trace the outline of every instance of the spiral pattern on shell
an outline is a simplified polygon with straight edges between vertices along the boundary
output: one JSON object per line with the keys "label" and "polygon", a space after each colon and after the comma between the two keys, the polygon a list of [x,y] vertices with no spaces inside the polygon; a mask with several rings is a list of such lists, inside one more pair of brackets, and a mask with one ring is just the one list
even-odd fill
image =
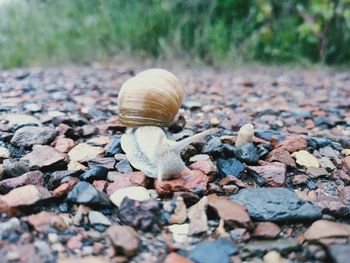
{"label": "spiral pattern on shell", "polygon": [[179,80],[171,73],[162,69],[150,69],[141,72],[134,77],[127,80],[122,86],[118,97],[119,117],[121,123],[128,127],[151,126],[168,126],[174,119],[181,105],[183,98],[183,88]]}

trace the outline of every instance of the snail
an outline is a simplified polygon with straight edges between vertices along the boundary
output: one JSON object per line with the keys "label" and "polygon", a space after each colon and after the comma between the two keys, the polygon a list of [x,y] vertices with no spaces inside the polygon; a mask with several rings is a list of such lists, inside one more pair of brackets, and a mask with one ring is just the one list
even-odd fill
{"label": "snail", "polygon": [[177,114],[183,99],[183,88],[179,80],[171,73],[162,69],[150,69],[144,71],[129,79],[122,86],[118,98],[119,116],[120,122],[128,128],[121,138],[121,146],[127,158],[132,166],[145,173],[145,175],[152,178],[156,178],[160,181],[166,179],[178,178],[182,172],[191,173],[191,169],[187,168],[180,155],[181,150],[188,146],[188,145],[216,132],[216,130],[211,129],[194,135],[179,141],[172,140],[166,132],[164,128],[170,125]]}

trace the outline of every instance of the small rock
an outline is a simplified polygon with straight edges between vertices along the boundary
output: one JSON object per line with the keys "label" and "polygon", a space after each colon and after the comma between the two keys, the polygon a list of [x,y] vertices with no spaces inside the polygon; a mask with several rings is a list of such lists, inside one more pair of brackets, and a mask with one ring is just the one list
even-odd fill
{"label": "small rock", "polygon": [[110,220],[104,215],[101,213],[97,211],[89,211],[88,216],[88,217],[90,224],[94,226],[95,225],[110,226],[111,224]]}
{"label": "small rock", "polygon": [[17,207],[34,205],[35,204],[39,201],[45,200],[50,198],[51,194],[48,192],[46,188],[39,186],[31,185],[27,185],[25,186],[19,187],[12,190],[7,194],[2,196],[0,196],[0,211],[8,211],[12,209]]}
{"label": "small rock", "polygon": [[133,172],[133,170],[128,160],[126,159],[119,161],[115,166],[116,170],[123,173],[129,173]]}
{"label": "small rock", "polygon": [[306,184],[308,182],[308,178],[307,175],[303,174],[296,174],[298,175],[294,175],[292,178],[292,183],[295,185]]}
{"label": "small rock", "polygon": [[86,171],[88,168],[80,163],[76,161],[70,161],[67,166],[68,171]]}
{"label": "small rock", "polygon": [[240,147],[245,144],[250,144],[253,142],[254,132],[254,126],[251,124],[245,124],[239,129],[235,144],[236,147]]}
{"label": "small rock", "polygon": [[296,163],[302,166],[307,167],[319,167],[320,165],[318,160],[312,155],[308,152],[304,150],[300,150],[302,151],[294,152],[291,157],[295,157],[296,161]]}
{"label": "small rock", "polygon": [[10,129],[15,130],[21,127],[26,126],[40,126],[42,125],[40,121],[36,118],[32,116],[28,115],[20,114],[15,114],[13,115],[9,115],[5,116],[5,118],[8,122],[8,125]]}
{"label": "small rock", "polygon": [[208,196],[208,204],[217,214],[220,218],[224,220],[225,224],[234,227],[238,225],[244,226],[248,226],[251,224],[251,220],[249,215],[244,207],[236,202],[231,201],[229,200],[225,197],[221,197],[214,194]]}
{"label": "small rock", "polygon": [[120,255],[121,254],[125,255],[129,257],[134,256],[137,252],[139,248],[140,244],[140,238],[136,231],[131,227],[127,226],[123,226],[113,225],[107,230],[107,235],[111,242],[113,247],[114,247],[115,252]]}
{"label": "small rock", "polygon": [[103,157],[105,151],[103,148],[89,145],[89,144],[84,143],[80,143],[70,150],[68,154],[71,161],[84,162],[86,162],[94,159],[98,157]]}
{"label": "small rock", "polygon": [[208,203],[208,199],[205,195],[199,202],[192,206],[188,209],[188,216],[190,223],[189,225],[190,229],[190,234],[194,234],[192,235],[198,234],[204,232],[208,230],[208,225],[206,212]]}
{"label": "small rock", "polygon": [[[119,189],[128,187],[133,186],[139,186],[146,187],[147,182],[147,178],[143,172],[131,172],[133,173],[125,174],[118,174],[115,179],[114,177],[112,183],[108,185],[107,189],[106,191],[108,195],[110,195]],[[110,173],[108,173],[107,178],[110,177]]]}
{"label": "small rock", "polygon": [[320,154],[325,157],[332,158],[336,158],[340,156],[340,153],[332,148],[333,147],[327,146],[320,148],[319,151]]}
{"label": "small rock", "polygon": [[199,170],[206,174],[207,175],[212,175],[216,173],[217,172],[217,168],[211,160],[210,159],[208,160],[203,160],[197,161],[194,163],[190,165],[190,169],[193,170]]}
{"label": "small rock", "polygon": [[187,218],[187,211],[186,206],[184,202],[183,197],[179,196],[178,197],[174,197],[172,200],[164,202],[163,207],[163,208],[169,215],[168,224],[181,224],[185,222]]}
{"label": "small rock", "polygon": [[336,167],[330,159],[326,157],[321,157],[319,160],[320,165],[321,167],[332,171],[337,169]]}
{"label": "small rock", "polygon": [[0,160],[5,159],[11,158],[10,157],[10,152],[7,148],[3,147],[0,147]]}
{"label": "small rock", "polygon": [[258,162],[259,158],[259,156],[257,150],[252,143],[245,143],[237,148],[235,156],[241,161],[248,164],[253,164]]}
{"label": "small rock", "polygon": [[110,195],[110,199],[113,204],[119,207],[121,204],[124,198],[128,197],[130,199],[139,201],[143,201],[147,200],[151,198],[149,193],[147,189],[143,187],[139,186],[132,186],[130,187],[122,188],[117,190]]}
{"label": "small rock", "polygon": [[337,244],[335,245],[331,245],[328,249],[329,252],[331,257],[334,261],[334,263],[343,263],[348,261],[349,260],[350,250],[350,245],[348,244]]}
{"label": "small rock", "polygon": [[79,183],[75,185],[71,192],[70,191],[67,197],[67,201],[74,203],[90,205],[109,206],[110,204],[108,197],[106,194],[97,190],[90,184],[86,182],[79,182]]}
{"label": "small rock", "polygon": [[325,220],[318,220],[311,225],[305,233],[304,236],[306,240],[316,240],[324,238],[335,237],[350,237],[350,225],[333,222]]}
{"label": "small rock", "polygon": [[4,171],[7,177],[17,177],[22,175],[30,171],[30,168],[28,163],[23,161],[18,161],[11,159],[7,159],[3,161]]}
{"label": "small rock", "polygon": [[217,160],[217,167],[219,172],[221,176],[226,176],[230,175],[240,178],[241,174],[243,173],[245,168],[243,164],[241,162],[234,158],[222,159],[221,158]]}
{"label": "small rock", "polygon": [[307,146],[307,142],[305,138],[298,136],[288,136],[286,139],[280,142],[278,142],[275,146],[274,144],[274,148],[281,148],[289,152],[289,153],[293,153],[298,151],[305,150]]}
{"label": "small rock", "polygon": [[72,236],[72,238],[71,236],[67,242],[67,248],[71,250],[80,249],[84,246],[83,245],[81,241],[81,237],[79,236]]}
{"label": "small rock", "polygon": [[262,222],[258,223],[252,235],[252,236],[262,238],[276,238],[281,231],[280,227],[276,224],[271,222]]}
{"label": "small rock", "polygon": [[17,130],[11,140],[11,144],[12,144],[18,147],[22,146],[26,147],[30,147],[34,145],[43,145],[48,144],[54,140],[56,136],[56,131],[53,129],[49,127],[43,127],[27,126]]}
{"label": "small rock", "polygon": [[28,217],[28,224],[32,226],[35,230],[39,232],[43,232],[45,230],[50,227],[50,223],[53,216],[51,213],[44,211],[41,212],[37,214],[33,215],[32,215]]}
{"label": "small rock", "polygon": [[296,164],[290,153],[282,148],[276,148],[269,153],[266,158],[266,161],[271,162],[280,162],[290,167],[295,167],[296,165]]}
{"label": "small rock", "polygon": [[113,157],[109,157],[105,158],[98,157],[98,158],[93,159],[89,161],[88,162],[88,166],[91,168],[98,166],[102,166],[109,169],[110,170],[114,170],[114,168],[116,161]]}
{"label": "small rock", "polygon": [[13,189],[21,186],[30,185],[36,185],[43,186],[44,184],[44,178],[43,174],[39,171],[31,171],[33,172],[28,172],[20,176],[13,178],[7,179],[0,181],[0,194],[5,194],[12,190]]}
{"label": "small rock", "polygon": [[85,181],[92,182],[95,180],[105,180],[109,171],[108,168],[101,166],[96,166],[94,167],[80,175],[80,180]]}
{"label": "small rock", "polygon": [[270,141],[273,139],[271,138],[284,139],[284,136],[280,135],[281,134],[276,131],[272,130],[261,130],[257,129],[254,131],[254,135],[266,141]]}
{"label": "small rock", "polygon": [[163,263],[192,263],[194,262],[190,260],[185,257],[178,254],[174,252],[170,252],[172,253],[168,254]]}
{"label": "small rock", "polygon": [[22,160],[28,160],[30,165],[31,169],[46,169],[54,167],[59,167],[66,164],[68,160],[67,155],[58,151],[54,148],[50,146],[33,145],[33,151],[29,153],[22,158]]}
{"label": "small rock", "polygon": [[14,232],[20,228],[20,221],[18,218],[14,217],[7,221],[3,222],[0,223],[0,240],[4,240],[5,239],[13,232]]}
{"label": "small rock", "polygon": [[168,227],[169,230],[172,234],[172,236],[175,242],[181,242],[179,243],[185,242],[188,240],[189,228],[189,224],[173,224]]}
{"label": "small rock", "polygon": [[278,252],[274,251],[271,251],[269,252],[263,257],[264,263],[287,263],[290,261],[288,261],[281,256]]}
{"label": "small rock", "polygon": [[75,146],[75,142],[72,139],[68,138],[61,137],[56,139],[53,145],[54,145],[55,149],[63,153],[67,153]]}
{"label": "small rock", "polygon": [[151,229],[156,223],[159,216],[160,210],[160,206],[158,201],[152,199],[143,201],[138,201],[125,197],[119,207],[118,212],[118,216],[122,223],[127,225],[131,225],[137,229],[141,229],[143,231],[147,231]]}
{"label": "small rock", "polygon": [[63,217],[63,216],[56,215],[52,217],[51,220],[50,224],[51,226],[52,227],[58,230],[59,231],[65,231],[69,226],[68,222],[67,224],[64,218]]}
{"label": "small rock", "polygon": [[248,170],[251,174],[264,178],[269,186],[275,187],[282,186],[284,185],[286,172],[286,165],[282,163],[274,162],[273,163],[262,166],[248,166]]}
{"label": "small rock", "polygon": [[182,173],[181,177],[177,179],[167,180],[163,180],[161,181],[155,180],[155,188],[158,194],[162,195],[169,194],[176,192],[189,192],[198,193],[205,192],[207,188],[208,181],[208,177],[202,172],[197,170],[192,170],[192,174]]}
{"label": "small rock", "polygon": [[274,240],[255,241],[251,241],[246,244],[245,245],[243,249],[245,251],[252,255],[255,254],[264,254],[268,251],[277,251],[283,254],[288,254],[293,251],[297,251],[300,247],[299,243],[295,240],[291,238],[281,238],[283,239],[278,239],[278,243]]}
{"label": "small rock", "polygon": [[206,154],[200,154],[193,156],[188,160],[193,163],[199,161],[208,161],[210,160],[210,156]]}
{"label": "small rock", "polygon": [[188,258],[195,262],[202,263],[218,263],[216,262],[225,263],[231,263],[231,256],[238,252],[238,247],[226,239],[222,238],[218,239],[210,242],[203,242],[196,245],[194,249],[189,252]]}
{"label": "small rock", "polygon": [[48,187],[49,189],[53,189],[59,186],[64,178],[69,177],[75,177],[79,175],[80,173],[80,172],[65,170],[61,171],[56,171],[51,174],[48,183]]}
{"label": "small rock", "polygon": [[214,137],[211,138],[204,147],[202,151],[204,154],[217,155],[221,153],[223,145],[220,139],[220,138],[214,136]]}
{"label": "small rock", "polygon": [[74,187],[79,181],[79,179],[75,178],[73,178],[73,179],[66,183],[64,183],[59,186],[52,191],[52,196],[56,198],[58,198],[66,196]]}
{"label": "small rock", "polygon": [[319,209],[308,202],[299,199],[295,193],[285,188],[257,188],[255,189],[241,189],[237,194],[230,196],[230,200],[237,202],[245,206],[253,220],[264,221],[271,221],[275,222],[284,221],[298,221],[319,219],[321,217],[321,213]]}
{"label": "small rock", "polygon": [[310,178],[317,178],[327,176],[328,174],[327,170],[324,168],[308,167],[307,169],[307,173]]}
{"label": "small rock", "polygon": [[113,139],[107,147],[106,154],[105,152],[105,157],[112,157],[116,154],[118,153],[122,153],[123,152],[121,146],[121,137],[119,136]]}

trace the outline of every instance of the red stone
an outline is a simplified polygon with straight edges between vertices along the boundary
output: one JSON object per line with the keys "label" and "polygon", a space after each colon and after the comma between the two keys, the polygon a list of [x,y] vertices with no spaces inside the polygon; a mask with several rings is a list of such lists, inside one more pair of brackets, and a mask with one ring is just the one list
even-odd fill
{"label": "red stone", "polygon": [[28,185],[36,185],[43,186],[44,184],[44,177],[41,171],[32,171],[24,174],[20,176],[13,178],[11,178],[0,181],[0,193],[3,194],[7,193],[11,190],[18,187]]}
{"label": "red stone", "polygon": [[249,215],[245,207],[233,201],[227,199],[227,197],[221,196],[217,196],[216,194],[212,194],[208,196],[208,205],[214,209],[220,218],[224,220],[225,224],[230,226],[233,227],[239,226],[243,226],[247,227],[251,225],[251,220]]}
{"label": "red stone", "polygon": [[206,174],[206,175],[210,175],[215,173],[217,169],[216,168],[212,161],[204,160],[200,160],[190,165],[190,169],[195,170],[199,170]]}
{"label": "red stone", "polygon": [[200,192],[204,192],[207,190],[208,178],[203,172],[197,170],[193,170],[191,175],[186,172],[182,173],[180,178],[176,179],[168,180],[163,180],[161,181],[155,180],[155,188],[158,194],[162,195],[167,194],[174,192],[193,192],[195,193]]}
{"label": "red stone", "polygon": [[52,196],[58,198],[58,197],[62,197],[68,194],[74,187],[79,181],[77,178],[73,178],[73,179],[66,183],[64,183],[62,184],[52,191]]}
{"label": "red stone", "polygon": [[222,186],[230,184],[232,184],[236,185],[241,188],[249,188],[249,185],[239,179],[234,176],[230,175],[228,175],[219,181],[219,185]]}
{"label": "red stone", "polygon": [[263,165],[265,166],[248,166],[248,171],[253,173],[266,179],[268,185],[272,186],[273,187],[283,186],[285,181],[286,167],[286,165],[282,163],[272,162],[274,163]]}
{"label": "red stone", "polygon": [[274,162],[275,161],[280,162],[286,165],[291,167],[295,167],[296,165],[296,164],[289,152],[282,148],[276,148],[269,153],[266,158],[266,161],[270,162]]}
{"label": "red stone", "polygon": [[146,187],[147,182],[147,178],[143,172],[133,172],[131,173],[119,176],[114,182],[109,184],[107,187],[106,191],[108,195],[110,195],[114,192],[119,189],[128,187],[133,186],[141,186]]}
{"label": "red stone", "polygon": [[262,222],[258,223],[252,235],[253,237],[268,238],[276,238],[281,231],[280,227],[276,224],[271,222]]}
{"label": "red stone", "polygon": [[174,252],[173,252],[169,254],[168,254],[164,261],[162,262],[165,263],[192,263],[193,261]]}
{"label": "red stone", "polygon": [[107,181],[103,180],[96,180],[93,182],[93,186],[98,190],[101,192],[104,192],[105,189],[107,184]]}
{"label": "red stone", "polygon": [[305,150],[307,146],[307,142],[306,139],[300,136],[289,136],[283,141],[273,143],[274,148],[282,148],[291,153],[301,150]]}
{"label": "red stone", "polygon": [[36,231],[41,232],[50,227],[50,223],[53,216],[51,213],[44,211],[41,212],[37,214],[33,215],[32,215],[28,217],[28,224],[32,226]]}

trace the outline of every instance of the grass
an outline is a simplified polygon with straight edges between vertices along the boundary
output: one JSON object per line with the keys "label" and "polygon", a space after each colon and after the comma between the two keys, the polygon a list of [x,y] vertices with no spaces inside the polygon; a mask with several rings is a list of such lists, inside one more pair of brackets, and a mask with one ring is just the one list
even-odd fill
{"label": "grass", "polygon": [[[274,4],[274,0],[194,0],[190,1],[174,0],[19,0],[0,0],[0,68],[6,68],[41,65],[56,65],[68,63],[89,63],[93,61],[108,60],[120,55],[166,59],[176,59],[183,58],[197,62],[214,65],[222,65],[257,62],[270,63],[294,63],[307,65],[316,61],[313,54],[309,52],[310,46],[305,47],[295,32],[297,23],[301,20],[295,16],[293,4],[299,0],[289,0],[282,4]],[[272,14],[271,8],[276,6],[282,10],[277,9],[279,16]]]}

